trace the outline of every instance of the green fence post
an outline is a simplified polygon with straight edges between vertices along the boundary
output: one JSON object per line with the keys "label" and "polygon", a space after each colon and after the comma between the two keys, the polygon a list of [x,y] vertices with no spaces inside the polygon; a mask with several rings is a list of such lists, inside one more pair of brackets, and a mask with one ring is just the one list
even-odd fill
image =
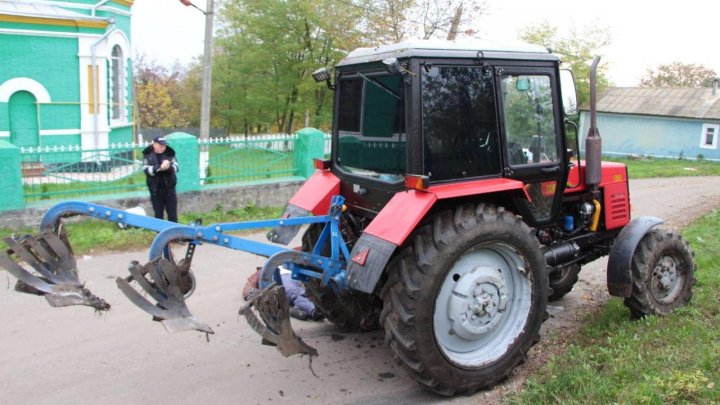
{"label": "green fence post", "polygon": [[0,140],[0,173],[3,173],[0,177],[0,210],[12,210],[25,208],[22,178],[20,152],[18,147],[4,140]]}
{"label": "green fence post", "polygon": [[295,143],[295,166],[298,172],[298,175],[307,178],[311,176],[314,172],[313,159],[323,159],[325,143],[323,131],[313,128],[304,128],[297,132],[297,139]]}
{"label": "green fence post", "polygon": [[179,132],[175,132],[166,136],[168,143],[175,151],[179,167],[179,171],[177,175],[178,181],[176,188],[177,192],[196,191],[200,191],[199,154],[199,149],[198,138],[190,134]]}

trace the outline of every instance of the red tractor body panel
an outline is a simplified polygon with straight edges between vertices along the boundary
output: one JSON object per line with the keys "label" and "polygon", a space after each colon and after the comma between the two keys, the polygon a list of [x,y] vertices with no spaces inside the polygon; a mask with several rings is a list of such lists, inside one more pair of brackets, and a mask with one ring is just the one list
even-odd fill
{"label": "red tractor body panel", "polygon": [[437,200],[467,196],[487,194],[502,191],[523,189],[523,182],[502,178],[495,179],[470,181],[459,183],[435,185],[430,187],[425,191],[412,190],[396,193],[388,203],[373,220],[364,232],[394,244],[400,246],[423,218]]}
{"label": "red tractor body panel", "polygon": [[311,212],[315,215],[323,215],[327,214],[330,204],[332,196],[340,194],[340,179],[329,171],[317,170],[301,187],[288,203]]}
{"label": "red tractor body panel", "polygon": [[[621,227],[630,222],[630,207],[629,192],[626,166],[624,164],[612,162],[602,162],[602,171],[600,187],[604,192],[603,204],[604,210],[601,214],[604,215],[606,229],[609,230]],[[584,162],[581,162],[581,167],[575,166],[571,169],[568,178],[568,186],[578,184],[577,187],[567,188],[565,193],[569,194],[579,192],[585,190],[585,183],[579,180],[584,178]]]}
{"label": "red tractor body panel", "polygon": [[365,230],[365,232],[398,246],[400,246],[438,199],[436,195],[432,193],[413,190],[396,193],[389,202],[372,221]]}

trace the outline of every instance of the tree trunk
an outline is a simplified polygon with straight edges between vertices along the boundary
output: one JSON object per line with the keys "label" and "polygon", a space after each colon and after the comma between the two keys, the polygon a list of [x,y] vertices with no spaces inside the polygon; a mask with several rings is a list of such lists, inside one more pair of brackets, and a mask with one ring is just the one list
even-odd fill
{"label": "tree trunk", "polygon": [[451,41],[456,39],[458,29],[462,18],[463,10],[463,6],[462,1],[458,6],[452,19],[451,22],[450,28],[448,32],[447,40],[451,40]]}

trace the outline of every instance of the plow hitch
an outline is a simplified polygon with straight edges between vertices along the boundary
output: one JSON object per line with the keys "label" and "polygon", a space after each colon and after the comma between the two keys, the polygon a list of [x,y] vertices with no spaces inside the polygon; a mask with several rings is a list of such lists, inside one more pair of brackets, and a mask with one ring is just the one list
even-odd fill
{"label": "plow hitch", "polygon": [[[7,237],[3,238],[9,249],[4,252],[0,252],[0,267],[4,268],[18,280],[15,287],[16,291],[44,296],[50,305],[54,307],[60,307],[74,305],[86,305],[100,311],[110,310],[110,305],[102,299],[92,294],[80,281],[77,274],[76,262],[66,236],[62,229],[57,236],[52,230],[45,230],[38,236],[27,235],[19,237]],[[16,262],[13,258],[13,254],[23,262],[34,269],[35,273],[27,270],[21,266],[20,261]]]}
{"label": "plow hitch", "polygon": [[[263,339],[263,343],[274,345],[286,357],[296,354],[308,354],[315,357],[318,353],[316,349],[308,345],[296,336],[292,328],[289,316],[289,307],[284,287],[273,283],[259,293],[240,309],[239,313],[245,317],[248,323]],[[261,318],[259,319],[252,310],[253,306]]]}

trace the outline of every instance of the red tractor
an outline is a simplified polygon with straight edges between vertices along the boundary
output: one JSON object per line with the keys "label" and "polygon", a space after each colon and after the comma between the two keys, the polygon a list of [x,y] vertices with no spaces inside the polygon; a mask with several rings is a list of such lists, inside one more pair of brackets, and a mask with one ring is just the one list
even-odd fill
{"label": "red tractor", "polygon": [[[568,137],[566,115],[576,112],[577,103],[572,75],[560,69],[560,59],[541,47],[528,45],[506,46],[483,42],[464,43],[416,41],[353,51],[330,72],[323,68],[312,75],[335,91],[331,159],[315,162],[318,169],[289,202],[281,219],[243,223],[184,226],[90,203],[66,202],[51,208],[42,220],[40,237],[4,238],[9,248],[0,254],[0,264],[18,279],[16,290],[44,296],[52,306],[83,304],[105,311],[111,306],[88,291],[80,281],[61,218],[78,214],[159,231],[150,249],[149,264],[132,263],[129,276],[117,279],[118,286],[133,302],[170,330],[193,329],[213,334],[212,328],[192,316],[185,303],[195,287],[190,265],[196,245],[213,244],[269,257],[260,274],[260,293],[241,309],[252,327],[285,355],[317,352],[294,335],[283,288],[274,281],[281,265],[304,283],[317,308],[334,324],[346,330],[383,329],[396,358],[421,385],[441,394],[469,393],[495,385],[519,366],[538,339],[548,300],[558,299],[570,292],[583,265],[609,254],[607,274],[609,294],[623,297],[633,316],[667,313],[690,301],[696,268],[689,245],[680,236],[654,228],[663,221],[649,216],[631,220],[627,170],[623,164],[601,162],[601,144],[594,117],[594,77],[598,59],[593,64],[591,79],[591,127],[586,139],[585,160],[576,159],[580,150],[576,125]],[[273,243],[288,244],[306,224],[300,250],[246,240],[227,231],[274,226],[268,237]],[[176,265],[167,246],[174,240],[188,240],[188,252]],[[25,271],[19,260],[35,270]]]}
{"label": "red tractor", "polygon": [[[351,250],[346,273],[348,289],[341,291],[312,280],[306,283],[314,300],[330,321],[344,327],[366,329],[380,324],[394,353],[414,379],[431,390],[444,394],[467,393],[496,384],[510,374],[538,340],[547,301],[560,299],[572,289],[582,265],[609,254],[608,287],[611,295],[623,297],[633,316],[664,314],[688,302],[695,282],[693,254],[681,236],[653,228],[663,220],[647,217],[631,220],[627,169],[623,164],[601,162],[600,138],[595,126],[593,109],[584,162],[576,159],[579,149],[577,126],[568,137],[566,115],[577,112],[575,87],[570,72],[561,70],[559,58],[540,46],[504,47],[491,43],[412,42],[354,50],[336,66],[332,76],[325,68],[314,72],[315,81],[325,81],[335,94],[331,160],[316,163],[320,169],[288,203],[285,217],[325,213],[331,196],[344,195],[346,207],[340,229]],[[320,229],[311,225],[303,239],[306,250],[315,245]],[[591,103],[594,108],[594,76],[598,59],[593,64]],[[275,233],[276,241],[286,242],[290,235]]]}

